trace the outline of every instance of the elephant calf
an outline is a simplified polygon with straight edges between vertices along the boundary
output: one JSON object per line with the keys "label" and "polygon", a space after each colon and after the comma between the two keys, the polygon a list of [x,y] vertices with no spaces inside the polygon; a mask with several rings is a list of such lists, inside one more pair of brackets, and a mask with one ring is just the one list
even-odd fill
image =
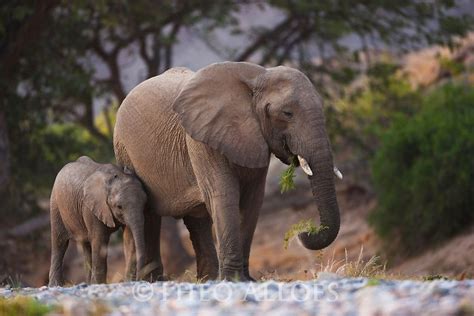
{"label": "elephant calf", "polygon": [[134,278],[137,271],[142,269],[145,261],[144,226],[144,209],[147,198],[141,183],[135,175],[127,169],[123,169],[111,164],[100,164],[85,156],[68,164],[58,173],[52,190],[50,202],[51,228],[51,263],[49,277],[49,286],[63,285],[62,261],[70,239],[75,240],[81,245],[84,255],[88,283],[102,283],[106,282],[107,266],[107,247],[110,235],[120,227],[124,227],[124,239],[126,258],[126,278]]}

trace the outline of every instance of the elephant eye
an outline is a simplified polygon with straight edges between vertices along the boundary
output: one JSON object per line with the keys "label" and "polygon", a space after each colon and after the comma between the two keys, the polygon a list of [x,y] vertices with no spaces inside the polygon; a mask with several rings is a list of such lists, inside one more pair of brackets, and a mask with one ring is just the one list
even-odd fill
{"label": "elephant eye", "polygon": [[293,113],[288,111],[283,111],[284,116],[288,118],[292,118],[293,117]]}
{"label": "elephant eye", "polygon": [[118,205],[116,206],[120,209],[122,209],[122,205]]}

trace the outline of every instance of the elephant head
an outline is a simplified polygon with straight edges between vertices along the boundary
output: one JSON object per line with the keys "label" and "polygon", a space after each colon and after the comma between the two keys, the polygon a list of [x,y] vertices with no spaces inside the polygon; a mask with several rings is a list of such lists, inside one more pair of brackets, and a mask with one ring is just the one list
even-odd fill
{"label": "elephant head", "polygon": [[84,202],[87,208],[102,222],[109,227],[115,227],[117,222],[125,225],[129,227],[132,233],[136,248],[137,264],[137,272],[144,268],[145,260],[144,221],[144,209],[147,198],[141,183],[135,175],[127,169],[122,170],[113,165],[105,165],[97,170],[86,179],[84,186]]}
{"label": "elephant head", "polygon": [[250,168],[259,168],[268,166],[270,152],[287,165],[296,156],[308,176],[319,211],[321,224],[325,228],[316,234],[300,233],[299,238],[306,248],[315,250],[327,247],[337,236],[340,224],[339,208],[336,197],[333,172],[334,168],[331,148],[326,129],[321,97],[317,93],[309,79],[298,70],[282,66],[268,69],[250,63],[236,62],[216,63],[200,70],[186,82],[172,105],[187,133],[194,139],[202,142],[225,155],[228,160],[238,165]]}

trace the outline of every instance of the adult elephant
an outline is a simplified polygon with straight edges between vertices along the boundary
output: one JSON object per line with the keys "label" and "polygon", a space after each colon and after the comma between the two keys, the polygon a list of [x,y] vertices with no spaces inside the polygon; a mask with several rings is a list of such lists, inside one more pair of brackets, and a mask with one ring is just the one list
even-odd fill
{"label": "adult elephant", "polygon": [[[287,165],[296,156],[308,175],[319,211],[321,224],[327,227],[316,234],[300,233],[299,238],[306,248],[314,250],[326,247],[337,237],[340,224],[339,210],[335,192],[332,153],[326,130],[321,98],[305,75],[298,70],[283,66],[267,69],[254,64],[242,62],[226,62],[209,65],[195,73],[185,68],[175,68],[141,83],[129,93],[119,109],[114,134],[114,148],[118,163],[131,168],[143,181],[148,192],[149,210],[145,228],[148,260],[154,268],[150,277],[160,277],[163,272],[159,251],[160,218],[165,215],[184,219],[196,253],[198,277],[251,280],[248,264],[251,244],[264,194],[264,186],[271,152]],[[212,226],[216,233],[217,255],[212,236]]]}

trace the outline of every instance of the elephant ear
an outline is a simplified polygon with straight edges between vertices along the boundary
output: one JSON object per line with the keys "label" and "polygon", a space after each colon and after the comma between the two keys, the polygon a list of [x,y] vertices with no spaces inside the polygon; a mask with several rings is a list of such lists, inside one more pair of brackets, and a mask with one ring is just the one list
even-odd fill
{"label": "elephant ear", "polygon": [[269,148],[264,138],[252,104],[253,91],[256,78],[266,72],[265,68],[253,64],[241,62],[226,62],[213,64],[195,73],[183,87],[173,104],[173,110],[177,113],[182,125],[187,133],[194,139],[204,143],[223,154],[232,162],[241,166],[252,168],[264,167],[268,165],[269,157]]}
{"label": "elephant ear", "polygon": [[107,200],[109,188],[109,180],[111,176],[106,173],[102,171],[95,171],[92,175],[88,177],[84,184],[84,199],[85,207],[90,211],[101,221],[108,227],[115,227],[115,224],[111,210],[107,203]]}

